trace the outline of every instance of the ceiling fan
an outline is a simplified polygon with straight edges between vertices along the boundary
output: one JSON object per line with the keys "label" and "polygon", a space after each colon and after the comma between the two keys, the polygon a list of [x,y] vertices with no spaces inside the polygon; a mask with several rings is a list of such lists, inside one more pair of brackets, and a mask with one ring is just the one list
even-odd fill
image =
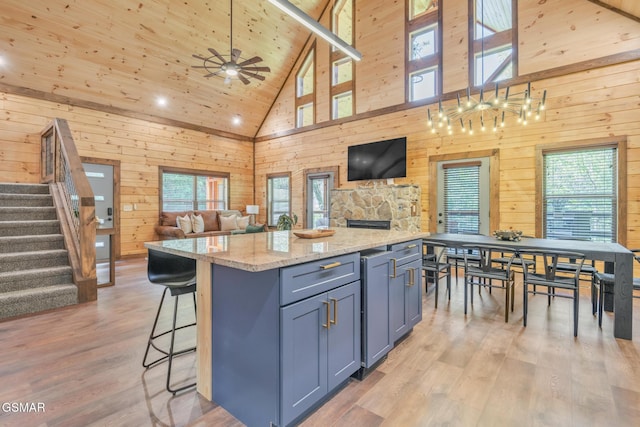
{"label": "ceiling fan", "polygon": [[230,0],[230,55],[222,55],[212,48],[207,48],[212,56],[206,56],[195,54],[191,56],[202,61],[202,65],[192,65],[193,68],[203,69],[207,71],[205,78],[216,76],[224,78],[225,84],[230,84],[232,80],[236,78],[246,85],[250,83],[249,78],[254,78],[258,80],[264,81],[265,77],[258,73],[270,72],[270,68],[266,66],[257,66],[256,64],[263,61],[262,57],[256,56],[249,59],[241,58],[241,50],[233,48],[233,40],[232,36],[233,24],[233,0]]}

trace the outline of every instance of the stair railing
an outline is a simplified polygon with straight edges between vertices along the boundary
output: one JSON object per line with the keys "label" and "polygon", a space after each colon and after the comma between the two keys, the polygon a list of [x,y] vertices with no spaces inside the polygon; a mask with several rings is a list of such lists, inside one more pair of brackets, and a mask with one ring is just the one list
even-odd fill
{"label": "stair railing", "polygon": [[78,302],[93,301],[97,299],[96,248],[96,227],[95,200],[93,192],[86,176],[67,121],[56,117],[41,133],[41,181],[49,184],[60,222],[73,273],[73,279],[78,289]]}

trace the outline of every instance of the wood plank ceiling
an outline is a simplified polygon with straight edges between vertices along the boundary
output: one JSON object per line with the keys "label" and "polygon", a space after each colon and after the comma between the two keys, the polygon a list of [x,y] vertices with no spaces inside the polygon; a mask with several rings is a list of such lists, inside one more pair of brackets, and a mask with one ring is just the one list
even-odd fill
{"label": "wood plank ceiling", "polygon": [[[236,80],[229,86],[219,77],[204,78],[205,72],[191,67],[200,63],[192,54],[206,55],[210,46],[227,56],[230,48],[230,3],[225,0],[113,0],[102,2],[79,0],[2,0],[0,23],[0,91],[29,95],[73,105],[86,106],[110,112],[233,136],[254,137],[284,83],[309,36],[309,32],[266,0],[234,0],[233,5],[233,47],[241,50],[243,59],[259,54],[271,71],[263,82],[253,79],[248,86]],[[316,20],[335,0],[291,0]],[[600,0],[596,2],[640,17],[640,3],[636,0]],[[166,98],[167,106],[157,106],[158,97]],[[242,120],[238,126],[231,122],[236,115]]]}

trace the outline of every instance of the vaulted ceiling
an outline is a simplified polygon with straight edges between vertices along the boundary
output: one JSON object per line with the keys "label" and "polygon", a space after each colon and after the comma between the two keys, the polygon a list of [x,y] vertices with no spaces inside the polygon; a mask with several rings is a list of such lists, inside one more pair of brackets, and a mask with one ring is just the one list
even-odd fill
{"label": "vaulted ceiling", "polygon": [[[0,90],[172,124],[209,130],[251,138],[257,133],[309,37],[309,31],[265,0],[233,0],[233,47],[241,50],[244,59],[259,55],[271,70],[264,81],[252,79],[248,86],[235,79],[229,86],[219,77],[204,78],[206,72],[191,67],[202,64],[192,54],[208,55],[210,47],[227,56],[230,49],[230,2],[226,0],[114,0],[99,2],[80,0],[2,0],[2,15],[0,19]],[[634,16],[640,16],[640,3],[636,0],[585,0],[611,7]],[[334,0],[290,0],[316,20]],[[166,98],[166,106],[157,105],[158,98]],[[232,124],[235,116],[241,119],[241,124]]]}

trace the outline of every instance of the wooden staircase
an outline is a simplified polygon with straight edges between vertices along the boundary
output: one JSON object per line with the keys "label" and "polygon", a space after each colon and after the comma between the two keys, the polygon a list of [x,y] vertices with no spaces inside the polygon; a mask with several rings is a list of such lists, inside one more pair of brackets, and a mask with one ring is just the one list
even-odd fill
{"label": "wooden staircase", "polygon": [[53,309],[78,303],[78,288],[73,281],[73,274],[61,229],[48,184],[18,184],[0,183],[0,320],[17,316]]}

